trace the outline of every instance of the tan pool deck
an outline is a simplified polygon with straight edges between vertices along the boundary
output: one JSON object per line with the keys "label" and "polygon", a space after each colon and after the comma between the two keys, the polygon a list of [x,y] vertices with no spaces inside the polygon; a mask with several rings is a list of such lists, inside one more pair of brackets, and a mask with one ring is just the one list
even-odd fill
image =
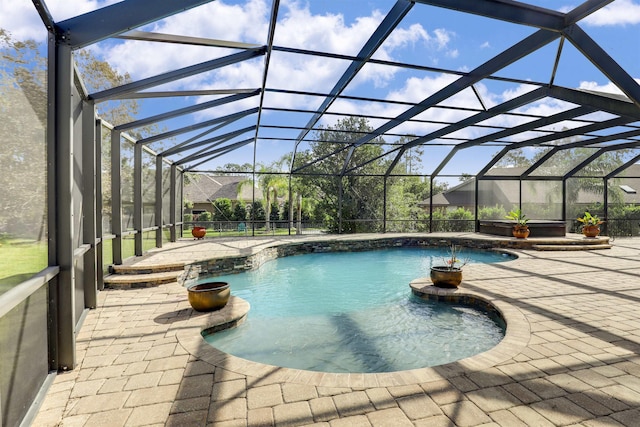
{"label": "tan pool deck", "polygon": [[[328,374],[271,367],[224,355],[205,345],[198,332],[210,323],[248,308],[235,297],[221,313],[194,313],[189,306],[185,289],[175,282],[156,287],[127,290],[105,290],[99,294],[99,307],[89,312],[77,337],[78,365],[75,370],[58,374],[34,422],[34,426],[299,426],[308,425],[332,427],[359,426],[640,426],[640,239],[617,238],[608,250],[570,251],[513,250],[520,258],[505,263],[466,266],[460,293],[480,296],[493,302],[505,315],[508,325],[506,338],[494,349],[471,358],[438,367],[383,374]],[[351,236],[295,236],[230,239],[181,240],[132,261],[147,265],[181,262],[250,253],[270,245],[302,240],[355,238]],[[429,286],[425,278],[412,283],[417,290]],[[470,233],[473,238],[491,238]]]}

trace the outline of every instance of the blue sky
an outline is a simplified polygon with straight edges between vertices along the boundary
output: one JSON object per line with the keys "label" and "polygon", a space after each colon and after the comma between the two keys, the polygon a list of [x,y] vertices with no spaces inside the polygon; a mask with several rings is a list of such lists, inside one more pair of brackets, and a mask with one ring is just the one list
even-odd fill
{"label": "blue sky", "polygon": [[[469,71],[536,30],[532,28],[416,4],[374,57],[460,71]],[[386,0],[338,0],[302,1],[282,0],[275,45],[355,55],[396,1]],[[213,2],[142,28],[147,31],[265,44],[271,5],[269,0],[225,1]],[[119,71],[131,73],[134,80],[232,53],[228,50],[164,44],[160,53],[151,43],[116,40],[109,40],[91,47],[97,55],[110,61]],[[640,79],[640,0],[617,0],[580,23],[581,27],[639,82]],[[348,87],[344,94],[396,100],[420,101],[450,82],[455,77],[437,72],[427,73],[384,67],[366,66]],[[304,57],[276,52],[269,71],[268,87],[327,92],[349,63],[345,61]],[[265,61],[260,58],[172,84],[160,89],[259,87]],[[612,92],[620,92],[569,43],[565,43],[555,82],[564,86]],[[43,40],[46,35],[30,0],[0,0],[0,27],[7,29],[17,37]],[[497,74],[518,79],[548,81],[559,42],[555,42]],[[476,86],[485,103],[490,106],[532,89],[531,85],[507,84],[485,80]],[[48,0],[47,4],[55,20],[59,21],[114,2],[78,0]],[[206,111],[163,123],[166,128],[171,129],[255,106],[258,96],[231,106]],[[372,104],[338,100],[331,109],[341,112],[366,112],[389,116],[398,115],[405,107],[389,104]],[[469,151],[447,173],[473,173],[499,148],[485,147],[474,152]],[[286,108],[316,108],[320,100],[316,98],[268,94],[264,105]],[[258,159],[268,163],[292,148],[292,143],[265,141],[258,144]],[[207,100],[208,99],[166,100],[145,102],[144,115]],[[228,162],[245,163],[253,160],[253,147],[248,146],[211,164],[212,168]],[[262,124],[306,123],[306,117],[265,112]],[[581,3],[561,0],[536,0],[527,3],[564,12],[572,9]],[[568,107],[557,101],[543,100],[529,108],[532,113],[552,114]],[[423,172],[428,173],[433,164],[446,155],[447,148],[435,147],[424,160]],[[424,113],[425,118],[444,121],[460,118],[461,112],[440,110]],[[434,130],[434,125],[405,124],[394,132],[424,134]],[[473,93],[465,91],[452,100],[457,105],[479,105]],[[273,132],[264,129],[259,136],[270,136]],[[320,123],[329,126],[334,117]],[[297,136],[297,132],[289,132],[289,136]]]}

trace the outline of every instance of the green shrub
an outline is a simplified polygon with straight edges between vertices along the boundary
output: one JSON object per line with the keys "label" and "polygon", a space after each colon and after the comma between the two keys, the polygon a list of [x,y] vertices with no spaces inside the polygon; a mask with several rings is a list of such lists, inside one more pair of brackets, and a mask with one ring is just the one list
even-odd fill
{"label": "green shrub", "polygon": [[483,220],[493,220],[504,219],[507,214],[505,208],[501,205],[496,205],[491,207],[488,206],[479,208],[478,213],[478,219]]}
{"label": "green shrub", "polygon": [[474,228],[473,224],[474,216],[472,212],[462,207],[450,212],[449,212],[447,216],[448,220],[448,225],[449,231],[455,232],[472,231]]}

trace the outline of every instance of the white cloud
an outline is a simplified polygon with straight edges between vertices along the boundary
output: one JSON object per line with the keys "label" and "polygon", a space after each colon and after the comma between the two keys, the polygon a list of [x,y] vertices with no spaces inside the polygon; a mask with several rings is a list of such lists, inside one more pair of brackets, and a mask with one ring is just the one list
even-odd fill
{"label": "white cloud", "polygon": [[424,28],[419,24],[413,24],[407,28],[397,28],[388,38],[385,42],[384,47],[387,49],[394,49],[398,47],[404,47],[410,44],[414,45],[420,41],[427,43],[432,39]]}
{"label": "white cloud", "polygon": [[583,21],[589,25],[596,26],[630,25],[640,24],[640,4],[631,0],[616,0],[607,6],[601,9],[589,16]]}
{"label": "white cloud", "polygon": [[490,41],[486,41],[480,45],[480,48],[483,49],[490,48],[491,46],[489,42]]}
{"label": "white cloud", "polygon": [[120,0],[50,0],[46,2],[53,19],[57,22],[95,10],[118,2]]}
{"label": "white cloud", "polygon": [[434,32],[437,43],[438,50],[441,50],[446,48],[450,41],[453,33],[441,28],[434,30]]}
{"label": "white cloud", "polygon": [[[46,37],[46,30],[42,21],[32,3],[28,1],[4,0],[0,0],[0,9],[2,12],[0,15],[0,28],[7,30],[17,39],[21,40],[32,39],[39,41]],[[59,22],[71,17],[79,15],[117,2],[118,0],[50,0],[45,2],[55,22]]]}
{"label": "white cloud", "polygon": [[[295,1],[287,2],[282,1],[274,45],[350,55],[356,55],[385,16],[376,10],[349,23],[339,14],[312,14],[307,5]],[[242,7],[227,4],[217,1],[158,22],[149,27],[148,31],[265,44],[270,10],[265,0],[250,0]],[[216,49],[167,44],[161,45],[161,54],[158,54],[158,44],[127,41],[116,44],[103,43],[98,47],[99,53],[121,72],[128,72],[136,79],[233,53]],[[267,87],[328,93],[350,62],[315,56],[298,55],[275,51],[271,57]],[[262,77],[264,58],[258,58],[165,86],[174,89],[250,87],[259,87]],[[396,52],[406,48],[416,48],[433,52],[447,49],[454,34],[443,29],[436,29],[431,36],[419,23],[397,28],[378,50],[375,55],[377,59],[393,60]],[[351,83],[349,90],[369,82],[376,87],[384,87],[399,72],[399,68],[379,66],[367,64]],[[268,94],[268,105],[274,107],[297,108],[317,108],[318,98]],[[452,50],[444,53],[456,57],[458,51]],[[216,114],[229,112],[224,108],[216,110]]]}
{"label": "white cloud", "polygon": [[38,41],[42,41],[46,40],[47,33],[42,21],[38,15],[32,3],[31,2],[10,0],[0,0],[0,10],[3,10],[0,14],[0,28],[9,31],[14,39],[19,40],[25,40],[32,39]]}
{"label": "white cloud", "polygon": [[[623,95],[623,92],[614,84],[612,82],[608,82],[604,85],[600,85],[596,82],[592,81],[581,81],[578,89],[582,89],[607,93]],[[640,83],[640,79],[634,79],[639,85]]]}

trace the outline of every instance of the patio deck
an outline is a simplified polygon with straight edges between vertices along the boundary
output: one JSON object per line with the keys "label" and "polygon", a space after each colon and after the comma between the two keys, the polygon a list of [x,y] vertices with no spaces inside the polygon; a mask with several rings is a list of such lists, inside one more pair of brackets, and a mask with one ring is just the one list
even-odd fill
{"label": "patio deck", "polygon": [[[324,374],[270,367],[231,357],[223,357],[204,345],[196,333],[212,314],[194,313],[189,307],[185,290],[175,282],[151,288],[103,291],[99,295],[99,307],[89,313],[77,337],[78,367],[72,371],[58,374],[33,424],[37,426],[132,426],[143,425],[190,426],[420,426],[533,425],[636,426],[640,416],[640,239],[616,239],[611,250],[599,251],[542,252],[531,250],[513,250],[520,258],[505,263],[466,266],[461,291],[483,295],[504,310],[510,329],[502,343],[490,352],[440,367],[386,374]],[[294,241],[337,238],[333,236],[295,236],[233,240],[181,241],[134,260],[136,264],[153,265],[252,253],[269,245]],[[476,234],[474,238],[496,238]]]}

